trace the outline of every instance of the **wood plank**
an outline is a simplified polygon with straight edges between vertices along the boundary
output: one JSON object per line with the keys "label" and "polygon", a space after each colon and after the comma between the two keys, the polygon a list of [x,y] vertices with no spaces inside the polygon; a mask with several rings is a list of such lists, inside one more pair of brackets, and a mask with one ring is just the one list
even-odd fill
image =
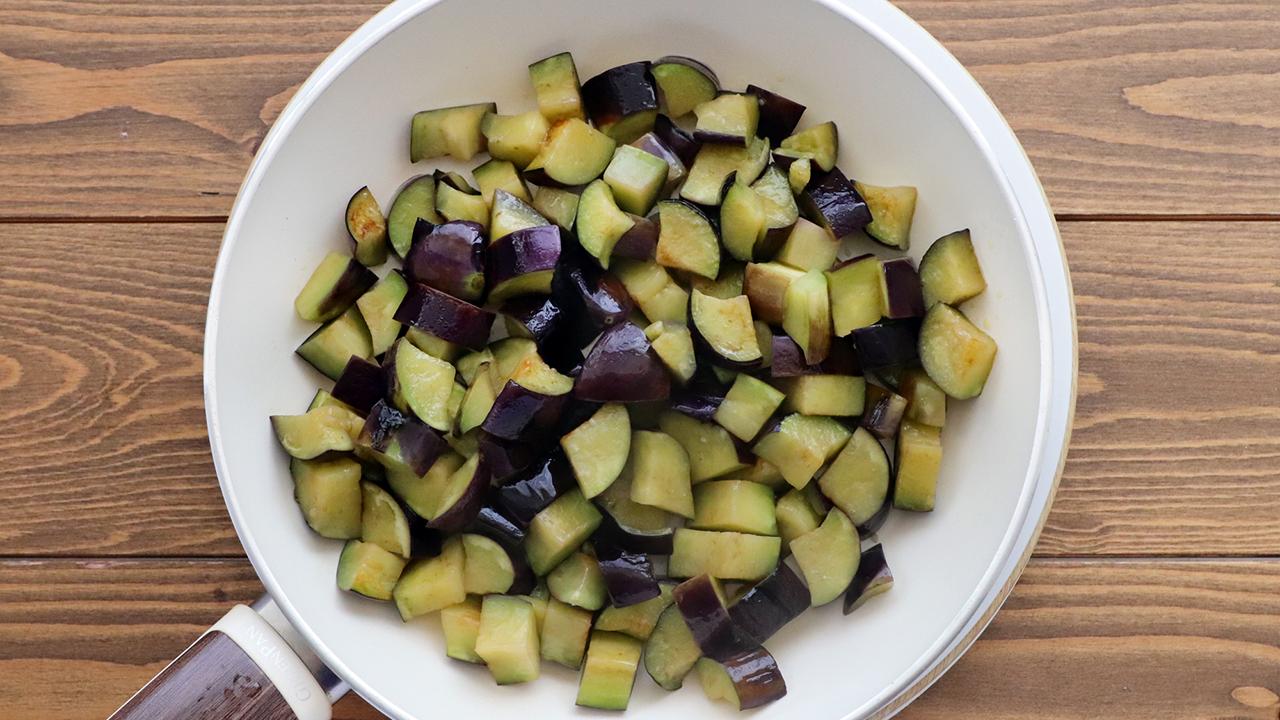
{"label": "wood plank", "polygon": [[[1147,554],[1280,555],[1280,374],[1280,223],[1065,223],[1063,227],[1078,296],[1081,355],[1080,396],[1072,448],[1060,492],[1039,547],[1040,554]],[[0,555],[215,555],[238,556],[241,550],[227,519],[208,455],[201,401],[201,335],[210,273],[221,228],[215,225],[9,225],[5,262],[0,264],[0,420],[0,477],[9,510],[0,516]]]}
{"label": "wood plank", "polygon": [[[1276,718],[1280,685],[1280,561],[1165,561],[1123,562],[1034,560],[1008,604],[973,650],[902,717],[913,719],[944,718],[1065,720],[1079,718]],[[0,562],[0,690],[9,720],[103,718],[234,603],[251,601],[260,590],[249,566],[243,561],[62,561]],[[334,715],[341,720],[368,720],[381,716],[351,695]]]}
{"label": "wood plank", "polygon": [[[323,4],[250,0],[96,2],[89,0],[11,0],[0,18],[0,83],[6,98],[0,112],[0,217],[225,215],[254,150],[286,101],[314,66],[349,33],[382,5],[376,0],[348,0]],[[1280,184],[1280,125],[1272,111],[1280,101],[1280,6],[1268,0],[1222,0],[1189,4],[1171,0],[1086,0],[1065,4],[1052,0],[900,0],[901,7],[935,34],[977,76],[1019,132],[1059,213],[1271,213]]]}

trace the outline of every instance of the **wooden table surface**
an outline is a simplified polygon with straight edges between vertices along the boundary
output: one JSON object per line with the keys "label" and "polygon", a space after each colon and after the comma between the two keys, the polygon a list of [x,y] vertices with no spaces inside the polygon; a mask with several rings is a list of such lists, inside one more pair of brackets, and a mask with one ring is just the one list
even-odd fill
{"label": "wooden table surface", "polygon": [[[1006,607],[970,653],[903,716],[909,718],[1276,718],[1280,710],[1280,183],[1280,4],[1276,0],[1178,1],[1136,0],[904,0],[900,6],[935,34],[979,79],[1011,122],[1035,163],[1060,220],[1077,295],[1080,348],[1079,405],[1066,473],[1034,559]],[[210,462],[201,404],[201,338],[209,280],[224,220],[243,173],[270,123],[312,68],[380,3],[243,0],[2,0],[0,9],[0,467],[0,716],[13,720],[102,718],[233,603],[261,593],[227,517]],[[358,697],[340,702],[339,718],[377,718]]]}

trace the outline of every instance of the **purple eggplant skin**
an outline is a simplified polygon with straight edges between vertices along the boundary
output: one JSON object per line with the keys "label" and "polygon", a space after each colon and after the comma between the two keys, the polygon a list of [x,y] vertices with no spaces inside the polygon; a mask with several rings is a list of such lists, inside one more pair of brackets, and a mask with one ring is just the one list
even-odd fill
{"label": "purple eggplant skin", "polygon": [[848,615],[873,597],[887,591],[892,587],[894,580],[892,572],[888,564],[881,544],[876,544],[862,552],[857,572],[844,597],[843,614]]}
{"label": "purple eggplant skin", "polygon": [[768,138],[774,147],[779,146],[783,139],[792,134],[806,110],[806,106],[750,83],[746,89],[746,94],[753,95],[759,100],[759,119],[757,135]]}
{"label": "purple eggplant skin", "polygon": [[609,329],[600,337],[584,362],[582,371],[576,382],[574,390],[575,396],[581,399],[599,402],[638,402],[666,399],[670,394],[670,376],[661,362],[652,351],[650,344],[642,329],[630,322],[624,322]]}
{"label": "purple eggplant skin", "polygon": [[837,167],[813,179],[797,199],[802,212],[813,221],[827,228],[839,239],[863,229],[872,219],[869,207],[844,174]]}
{"label": "purple eggplant skin", "polygon": [[718,408],[724,400],[724,394],[698,392],[684,390],[673,395],[670,401],[671,409],[705,422],[711,422]]}
{"label": "purple eggplant skin", "polygon": [[[663,160],[668,166],[668,176],[661,195],[665,197],[671,195],[686,175],[687,171],[686,165],[679,155],[657,136],[652,130],[631,143],[631,145]],[[613,254],[617,255],[617,247],[615,246]]]}
{"label": "purple eggplant skin", "polygon": [[718,353],[712,345],[707,341],[691,316],[688,327],[694,346],[699,364],[707,363],[731,370],[742,372],[749,372],[760,368],[763,362],[763,356],[753,360],[744,362],[732,360]]}
{"label": "purple eggplant skin", "polygon": [[428,526],[426,522],[414,514],[411,510],[406,507],[405,512],[410,524],[410,555],[413,559],[434,557],[438,556],[442,550],[444,537],[442,533]]}
{"label": "purple eggplant skin", "polygon": [[554,224],[520,229],[510,233],[489,245],[487,262],[489,283],[493,292],[504,283],[530,273],[552,270],[557,266],[561,255],[562,242],[561,229]]}
{"label": "purple eggplant skin", "polygon": [[463,493],[453,505],[445,509],[426,525],[446,535],[459,533],[473,522],[481,510],[487,489],[490,484],[490,474],[485,458],[481,456],[470,480]]}
{"label": "purple eggplant skin", "polygon": [[811,599],[807,586],[786,563],[780,563],[774,571],[757,583],[729,609],[730,618],[738,629],[758,643],[763,644],[786,624],[809,608]]}
{"label": "purple eggplant skin", "polygon": [[744,634],[738,630],[720,599],[709,575],[700,575],[683,582],[673,590],[674,600],[694,638],[705,655],[717,661],[723,660],[750,649],[754,643]]}
{"label": "purple eggplant skin", "polygon": [[402,413],[383,400],[379,400],[371,409],[360,435],[359,444],[366,446],[379,453],[387,452],[393,442],[398,446],[400,459],[418,476],[425,475],[435,461],[449,446],[440,434],[416,418]]}
{"label": "purple eggplant skin", "polygon": [[525,535],[524,529],[516,524],[493,505],[486,504],[482,506],[478,514],[465,531],[490,538],[500,545],[507,553],[513,565],[514,577],[512,586],[507,590],[507,594],[524,594],[531,591],[536,583],[536,578],[527,562],[522,546]]}
{"label": "purple eggplant skin", "polygon": [[537,441],[554,429],[567,399],[567,395],[547,395],[527,389],[510,379],[497,396],[481,427],[487,434],[506,440]]}
{"label": "purple eggplant skin", "polygon": [[768,370],[772,378],[783,378],[814,374],[827,374],[860,376],[862,373],[857,354],[852,345],[845,338],[833,338],[828,356],[822,362],[811,365],[805,364],[803,352],[790,337],[777,332],[772,339],[772,361]]}
{"label": "purple eggplant skin", "polygon": [[585,111],[596,127],[607,126],[635,113],[658,109],[656,86],[650,70],[650,62],[640,61],[613,67],[583,82],[581,86],[581,94]]}
{"label": "purple eggplant skin", "polygon": [[885,317],[896,319],[923,317],[925,312],[920,279],[913,263],[909,258],[896,258],[882,263],[887,304]]}
{"label": "purple eggplant skin", "polygon": [[717,661],[724,667],[733,683],[740,710],[746,710],[766,705],[784,697],[787,693],[785,681],[775,660],[764,647],[756,647],[725,659]]}
{"label": "purple eggplant skin", "polygon": [[387,382],[381,366],[363,358],[353,355],[349,360],[342,373],[336,381],[331,394],[336,399],[350,406],[358,412],[367,416],[374,405],[387,396]]}
{"label": "purple eggplant skin", "polygon": [[853,339],[859,361],[864,371],[869,370],[873,371],[889,368],[915,366],[919,364],[918,341],[920,324],[919,319],[909,319],[894,321],[884,321],[853,331]]}
{"label": "purple eggplant skin", "polygon": [[565,315],[559,301],[555,297],[543,296],[524,296],[511,299],[501,306],[500,312],[520,325],[541,349],[543,343],[551,341],[565,320]]}
{"label": "purple eggplant skin", "polygon": [[595,543],[608,542],[628,552],[648,555],[669,556],[673,551],[673,528],[660,532],[639,531],[622,525],[602,506],[601,511],[603,519],[595,534]]}
{"label": "purple eggplant skin", "polygon": [[583,400],[572,396],[567,402],[557,425],[556,435],[563,437],[591,418],[600,408],[603,403],[592,401]]}
{"label": "purple eggplant skin", "polygon": [[635,215],[630,215],[635,224],[621,236],[612,251],[612,257],[628,258],[643,261],[652,261],[655,256],[660,227],[656,217],[643,217]]}
{"label": "purple eggplant skin", "polygon": [[411,325],[441,338],[464,346],[473,350],[482,350],[487,344],[495,317],[494,313],[420,283],[411,283],[404,299],[393,316],[396,320]]}
{"label": "purple eggplant skin", "polygon": [[601,273],[589,278],[585,270],[575,269],[568,274],[580,297],[587,316],[602,330],[627,321],[634,308],[634,302],[620,280],[612,274]]}
{"label": "purple eggplant skin", "polygon": [[571,467],[561,451],[557,450],[539,462],[535,463],[515,480],[498,486],[494,490],[494,502],[516,526],[527,528],[532,519],[564,491],[576,486]]}
{"label": "purple eggplant skin", "polygon": [[489,467],[492,480],[499,483],[527,471],[537,460],[535,449],[526,443],[501,439],[482,431],[477,441],[477,451],[485,455]]}
{"label": "purple eggplant skin", "polygon": [[906,399],[890,390],[882,390],[866,408],[861,418],[861,426],[880,439],[890,439],[896,436],[904,416],[907,403]]}
{"label": "purple eggplant skin", "polygon": [[882,528],[888,517],[893,505],[892,501],[894,489],[894,481],[892,477],[885,501],[879,509],[865,522],[857,527],[860,538],[866,538],[870,537],[876,533]]}
{"label": "purple eggplant skin", "polygon": [[655,136],[671,149],[686,167],[691,166],[701,147],[702,143],[696,140],[691,134],[674,124],[667,116],[659,114],[655,120],[653,132]]}
{"label": "purple eggplant skin", "polygon": [[599,536],[594,544],[598,563],[613,607],[624,607],[640,603],[658,596],[660,591],[651,563],[647,555],[626,550],[610,541],[607,537]]}
{"label": "purple eggplant skin", "polygon": [[405,274],[409,280],[433,287],[455,297],[473,302],[483,298],[485,286],[485,240],[483,226],[467,221],[454,221],[436,225],[420,219],[415,226],[412,242],[404,262]]}
{"label": "purple eggplant skin", "polygon": [[378,452],[385,452],[397,431],[406,424],[409,418],[384,400],[380,400],[371,407],[367,415],[365,424],[361,432],[360,443]]}

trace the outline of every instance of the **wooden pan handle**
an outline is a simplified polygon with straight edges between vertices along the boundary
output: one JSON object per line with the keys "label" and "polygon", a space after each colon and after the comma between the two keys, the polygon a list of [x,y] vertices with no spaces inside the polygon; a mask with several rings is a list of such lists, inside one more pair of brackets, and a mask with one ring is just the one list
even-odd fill
{"label": "wooden pan handle", "polygon": [[[313,673],[315,668],[322,670],[321,679],[336,687],[340,683],[311,656],[306,663],[299,654],[263,616],[246,606],[240,605],[233,609],[114,713],[108,720],[326,720],[330,720],[332,694]],[[271,605],[275,617],[283,618]]]}

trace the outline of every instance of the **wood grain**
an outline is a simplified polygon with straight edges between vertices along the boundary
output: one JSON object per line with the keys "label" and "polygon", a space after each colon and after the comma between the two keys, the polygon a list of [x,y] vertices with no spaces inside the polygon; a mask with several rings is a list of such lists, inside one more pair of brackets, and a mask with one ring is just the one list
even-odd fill
{"label": "wood grain", "polygon": [[[1269,223],[1070,223],[1062,225],[1077,292],[1081,349],[1080,397],[1073,441],[1064,479],[1037,552],[1043,555],[1280,555],[1280,374],[1280,225]],[[221,229],[215,225],[108,225],[9,225],[5,262],[0,264],[0,420],[0,479],[8,509],[0,518],[0,556],[240,555],[209,460],[200,397],[200,341],[210,269]]]}
{"label": "wood grain", "polygon": [[[1120,720],[1172,717],[1187,720],[1275,718],[1280,705],[1280,648],[1280,561],[1187,561],[1099,562],[1035,560],[1007,605],[972,651],[902,717],[914,720],[935,718],[1016,719],[1035,717],[1050,720],[1105,717]],[[87,561],[0,562],[0,698],[5,699],[7,720],[85,720],[104,717],[235,602],[251,600],[260,590],[248,564],[240,560],[186,561],[117,560]],[[341,720],[367,720],[382,717],[354,696],[347,697],[334,715]]]}
{"label": "wood grain", "polygon": [[[0,190],[0,217],[218,216],[226,213],[254,150],[292,93],[327,53],[383,4],[374,0],[319,3],[230,0],[115,2],[64,0],[9,0],[0,20]],[[1280,187],[1280,122],[1280,5],[1269,0],[1229,0],[1189,3],[1172,0],[900,0],[899,5],[938,37],[981,81],[1025,143],[1058,213],[1186,214],[1271,213]]]}

